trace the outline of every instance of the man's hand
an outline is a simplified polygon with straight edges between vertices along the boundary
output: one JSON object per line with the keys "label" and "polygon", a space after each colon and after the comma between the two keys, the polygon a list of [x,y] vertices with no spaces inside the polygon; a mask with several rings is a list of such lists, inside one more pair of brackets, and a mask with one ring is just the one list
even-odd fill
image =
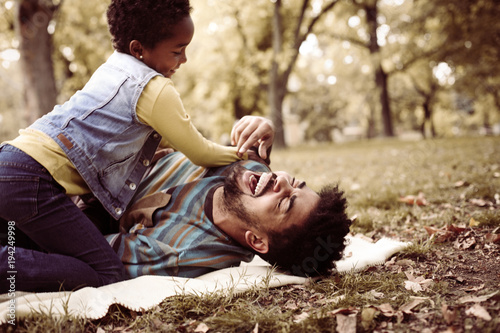
{"label": "man's hand", "polygon": [[231,134],[231,141],[232,145],[236,145],[238,149],[238,156],[242,156],[246,152],[253,146],[258,148],[258,154],[263,160],[268,159],[268,150],[272,145],[275,133],[273,123],[269,120],[265,118],[256,116],[243,116],[233,127]]}

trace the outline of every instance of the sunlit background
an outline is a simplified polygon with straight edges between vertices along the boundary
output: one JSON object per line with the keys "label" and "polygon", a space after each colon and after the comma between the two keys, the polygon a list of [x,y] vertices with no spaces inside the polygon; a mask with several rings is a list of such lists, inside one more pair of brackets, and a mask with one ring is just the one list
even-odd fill
{"label": "sunlit background", "polygon": [[[500,4],[495,0],[458,1],[448,0],[314,0],[310,1],[296,0],[192,0],[195,36],[188,50],[188,60],[173,78],[187,109],[202,132],[213,140],[225,143],[234,120],[248,114],[261,115],[272,118],[283,128],[284,147],[323,142],[336,142],[390,136],[412,139],[470,135],[500,135],[500,73],[499,69],[500,37]],[[99,0],[52,0],[39,3],[58,6],[52,13],[42,7],[29,23],[35,28],[43,26],[52,43],[51,59],[57,99],[53,103],[62,103],[85,84],[93,72],[112,52],[105,14],[108,2]],[[50,83],[51,77],[29,78],[21,64],[21,43],[15,5],[29,0],[0,0],[0,141],[16,137],[18,129],[29,125],[27,112],[32,112],[33,80]],[[273,63],[277,64],[273,76]]]}

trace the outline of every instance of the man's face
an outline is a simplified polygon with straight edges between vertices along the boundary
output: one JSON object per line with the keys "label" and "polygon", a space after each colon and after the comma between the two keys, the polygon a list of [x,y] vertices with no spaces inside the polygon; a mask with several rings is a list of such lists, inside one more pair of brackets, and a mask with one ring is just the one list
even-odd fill
{"label": "man's face", "polygon": [[303,223],[307,217],[319,202],[319,195],[305,185],[305,182],[296,180],[286,172],[264,173],[253,172],[237,166],[226,180],[224,187],[224,199],[227,209],[245,221],[250,225],[260,229],[278,231],[292,225]]}

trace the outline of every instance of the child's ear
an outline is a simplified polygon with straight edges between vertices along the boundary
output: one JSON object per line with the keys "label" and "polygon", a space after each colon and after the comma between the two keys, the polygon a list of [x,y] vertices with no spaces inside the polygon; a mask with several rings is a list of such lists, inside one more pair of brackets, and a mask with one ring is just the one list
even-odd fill
{"label": "child's ear", "polygon": [[129,50],[131,55],[137,59],[142,59],[143,48],[141,43],[140,42],[136,40],[132,40],[129,45]]}
{"label": "child's ear", "polygon": [[246,231],[245,234],[245,240],[248,245],[249,246],[257,252],[260,253],[264,254],[268,252],[269,248],[268,241],[267,237],[258,235],[252,231]]}

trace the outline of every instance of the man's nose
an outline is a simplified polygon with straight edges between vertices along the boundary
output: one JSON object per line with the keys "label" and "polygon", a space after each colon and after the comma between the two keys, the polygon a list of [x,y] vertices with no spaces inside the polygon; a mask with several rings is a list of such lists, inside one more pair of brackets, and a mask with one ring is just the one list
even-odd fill
{"label": "man's nose", "polygon": [[275,192],[288,191],[292,190],[293,188],[286,177],[284,176],[278,176],[276,179],[274,188],[273,189]]}

